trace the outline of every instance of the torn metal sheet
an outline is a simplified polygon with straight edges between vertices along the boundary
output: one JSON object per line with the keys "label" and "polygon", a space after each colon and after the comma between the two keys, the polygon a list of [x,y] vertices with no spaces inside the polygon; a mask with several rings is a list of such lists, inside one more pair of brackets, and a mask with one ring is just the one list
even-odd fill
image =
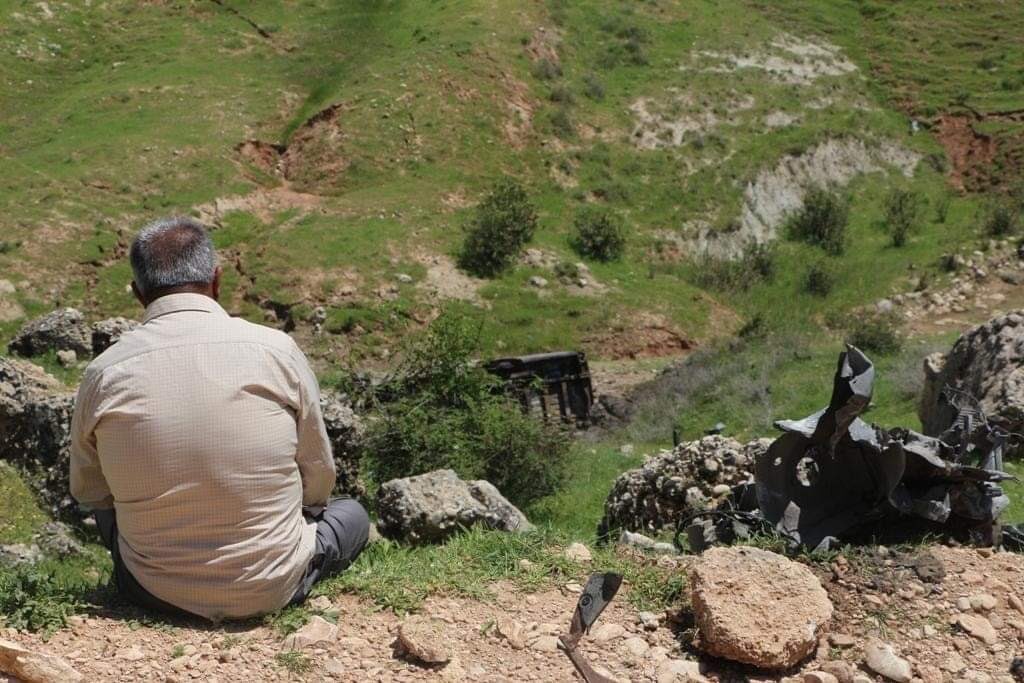
{"label": "torn metal sheet", "polygon": [[784,432],[755,463],[756,504],[750,500],[749,492],[737,491],[716,510],[681,522],[677,533],[685,532],[693,550],[744,537],[757,530],[760,520],[795,547],[826,548],[839,539],[889,529],[891,525],[916,520],[931,530],[946,529],[980,545],[998,543],[998,517],[1009,503],[998,482],[1014,478],[1003,471],[1002,455],[1008,436],[989,424],[976,401],[965,395],[949,391],[950,403],[958,412],[951,428],[937,439],[904,428],[888,430],[867,423],[860,418],[871,402],[875,373],[873,364],[859,349],[849,345],[840,356],[828,407],[801,420],[780,420],[775,425]]}
{"label": "torn metal sheet", "polygon": [[595,671],[577,649],[579,643],[617,593],[621,585],[623,576],[615,573],[593,574],[588,580],[577,603],[570,626],[570,633],[559,636],[559,642],[576,669],[587,683],[612,683],[611,679]]}

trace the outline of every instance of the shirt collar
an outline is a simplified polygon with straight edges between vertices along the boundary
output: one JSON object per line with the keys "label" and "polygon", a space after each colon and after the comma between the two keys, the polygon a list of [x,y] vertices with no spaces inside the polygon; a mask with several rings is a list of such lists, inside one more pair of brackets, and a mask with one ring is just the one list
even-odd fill
{"label": "shirt collar", "polygon": [[205,295],[193,293],[177,293],[163,296],[150,303],[146,308],[143,323],[147,322],[158,317],[172,313],[184,311],[195,311],[227,316],[226,311],[213,299]]}

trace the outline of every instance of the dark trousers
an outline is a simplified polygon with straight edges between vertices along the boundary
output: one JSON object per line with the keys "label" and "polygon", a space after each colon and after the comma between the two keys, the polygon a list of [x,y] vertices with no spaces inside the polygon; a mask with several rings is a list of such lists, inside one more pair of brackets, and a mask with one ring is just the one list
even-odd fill
{"label": "dark trousers", "polygon": [[[346,568],[358,557],[368,541],[369,527],[369,518],[364,508],[357,501],[347,498],[330,500],[327,506],[315,512],[305,509],[303,513],[307,520],[316,522],[316,543],[313,557],[309,564],[297,590],[289,604],[299,604],[305,600],[313,586],[324,577]],[[131,574],[124,564],[119,550],[115,510],[100,510],[94,512],[98,530],[104,544],[111,552],[114,567],[113,576],[116,588],[120,596],[143,609],[179,616],[195,616],[152,595]]]}

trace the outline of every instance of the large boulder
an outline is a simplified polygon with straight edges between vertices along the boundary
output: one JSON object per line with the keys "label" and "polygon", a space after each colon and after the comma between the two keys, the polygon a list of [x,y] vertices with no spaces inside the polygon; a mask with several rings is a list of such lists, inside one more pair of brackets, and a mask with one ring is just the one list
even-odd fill
{"label": "large boulder", "polygon": [[820,636],[832,617],[833,607],[823,586],[809,569],[778,554],[751,547],[721,547],[709,549],[696,559],[690,573],[691,601],[699,634],[698,645],[711,655],[766,669],[778,670],[791,668],[815,651]]}
{"label": "large boulder", "polygon": [[122,335],[133,330],[140,325],[137,321],[120,317],[115,317],[96,322],[91,327],[91,342],[92,354],[97,356],[118,341]]}
{"label": "large boulder", "polygon": [[9,345],[9,351],[25,357],[33,357],[53,351],[74,351],[79,357],[89,357],[92,352],[92,333],[81,312],[73,308],[62,308],[26,323],[18,332]]}
{"label": "large boulder", "polygon": [[767,451],[770,440],[760,439],[744,444],[734,439],[717,435],[682,443],[673,449],[648,458],[640,468],[627,471],[617,478],[605,503],[605,514],[600,526],[600,535],[607,537],[615,530],[650,532],[674,525],[680,516],[714,507],[729,491],[732,486],[752,481],[752,469],[756,457]]}
{"label": "large boulder", "polygon": [[331,393],[326,393],[321,396],[321,409],[327,433],[331,443],[337,474],[336,493],[359,497],[365,496],[365,486],[359,477],[359,464],[364,432],[364,425],[343,396]]}
{"label": "large boulder", "polygon": [[414,543],[441,541],[460,529],[480,524],[492,529],[514,532],[525,532],[533,528],[522,512],[505,499],[493,485],[486,481],[463,481],[451,470],[439,470],[416,476],[392,480],[382,485],[378,492],[379,531],[385,536]]}
{"label": "large boulder", "polygon": [[69,513],[75,507],[69,493],[70,425],[75,394],[40,368],[26,361],[0,357],[0,441],[3,445],[0,456],[25,474],[30,485],[55,514]]}
{"label": "large boulder", "polygon": [[993,319],[963,334],[947,354],[932,354],[924,362],[925,382],[918,410],[925,434],[937,437],[951,426],[957,414],[956,410],[942,394],[947,386],[967,393],[977,400],[989,421],[1008,431],[1019,432],[1024,431],[1024,311],[1016,311]]}

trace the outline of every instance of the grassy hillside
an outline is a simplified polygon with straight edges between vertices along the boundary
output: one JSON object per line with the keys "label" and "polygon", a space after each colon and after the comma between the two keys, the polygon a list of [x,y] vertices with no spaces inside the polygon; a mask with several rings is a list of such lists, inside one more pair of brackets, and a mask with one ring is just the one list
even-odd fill
{"label": "grassy hillside", "polygon": [[[774,320],[784,311],[806,325],[827,309],[864,303],[899,286],[908,266],[927,267],[942,253],[974,237],[976,200],[955,195],[945,223],[925,221],[906,249],[891,249],[879,224],[881,197],[896,182],[937,205],[949,191],[944,150],[929,132],[912,133],[907,113],[964,110],[961,89],[973,108],[1012,109],[1019,99],[1020,10],[995,1],[958,11],[951,4],[903,3],[898,10],[866,3],[648,2],[495,2],[253,2],[107,3],[89,8],[73,3],[0,2],[0,149],[7,161],[0,170],[3,240],[0,270],[19,285],[18,300],[31,315],[61,302],[84,307],[91,315],[132,314],[124,252],[133,230],[149,217],[191,211],[213,224],[226,260],[230,308],[253,319],[292,317],[305,344],[326,359],[376,360],[393,352],[396,338],[425,324],[447,300],[482,317],[488,349],[515,352],[580,345],[600,359],[664,353],[734,332],[757,311]],[[799,291],[813,248],[787,243],[779,250],[775,280],[741,293],[709,291],[691,257],[693,237],[735,230],[747,186],[786,157],[799,157],[828,139],[892,144],[922,157],[911,180],[887,167],[850,177],[851,235],[858,246],[835,263],[838,287],[826,301]],[[490,282],[467,278],[451,265],[465,220],[488,183],[505,173],[526,185],[540,211],[541,228],[533,243],[549,264],[579,261],[566,242],[573,214],[583,203],[607,206],[625,216],[630,238],[624,261],[592,264],[590,286],[562,285],[547,268],[524,265]],[[913,66],[900,34],[911,17],[945,35],[954,17],[965,13],[990,33],[982,47],[941,52]],[[307,318],[318,305],[327,307],[326,334],[313,338]],[[553,282],[541,291],[526,284],[538,273]],[[11,335],[17,323],[5,323],[0,336]]]}

